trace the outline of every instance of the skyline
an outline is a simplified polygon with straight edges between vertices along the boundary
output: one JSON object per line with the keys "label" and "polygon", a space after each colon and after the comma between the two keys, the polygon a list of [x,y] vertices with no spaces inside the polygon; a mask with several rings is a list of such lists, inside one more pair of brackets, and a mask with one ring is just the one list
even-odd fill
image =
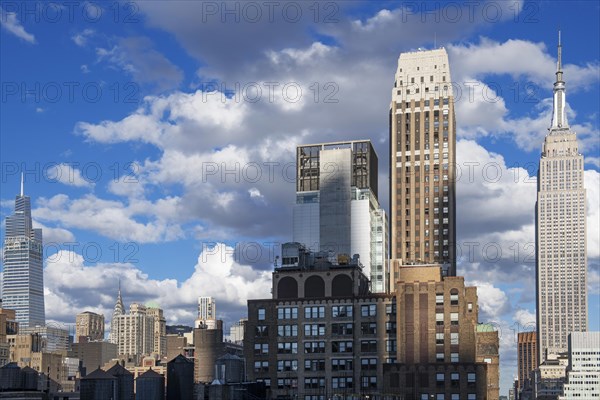
{"label": "skyline", "polygon": [[[35,200],[34,220],[51,242],[62,243],[60,260],[46,257],[47,311],[50,319],[65,322],[87,308],[110,316],[119,277],[131,288],[125,300],[158,301],[170,322],[194,320],[196,296],[215,296],[221,313],[230,322],[240,318],[246,297],[262,298],[269,293],[270,243],[290,240],[294,183],[281,177],[282,167],[275,170],[278,179],[270,182],[266,162],[293,163],[296,144],[371,138],[380,159],[379,198],[384,209],[389,210],[387,186],[389,89],[400,52],[433,45],[430,20],[423,23],[398,11],[400,3],[340,5],[337,24],[277,21],[280,38],[265,34],[268,24],[211,24],[212,19],[189,32],[192,20],[174,10],[161,9],[160,4],[140,5],[135,35],[128,26],[104,20],[95,25],[83,22],[37,25],[16,16],[33,43],[2,28],[2,75],[5,82],[96,82],[121,89],[118,103],[108,88],[98,104],[80,99],[71,103],[65,95],[58,103],[21,99],[21,92],[9,97],[5,86],[1,120],[2,144],[2,221],[9,211],[6,203],[17,190],[21,161],[30,169],[53,162],[60,165],[61,179],[26,176],[27,190]],[[458,263],[458,274],[479,287],[483,321],[499,321],[503,329],[501,363],[510,362],[516,375],[516,340],[509,340],[516,323],[525,326],[534,316],[535,265],[526,258],[532,254],[535,181],[541,142],[551,123],[551,91],[556,63],[556,26],[560,23],[563,34],[565,77],[569,90],[567,109],[586,159],[585,185],[588,189],[588,222],[588,249],[590,280],[590,330],[599,330],[598,263],[598,75],[597,8],[581,3],[525,3],[516,23],[511,8],[504,8],[507,18],[494,22],[461,20],[436,24],[436,41],[449,52],[451,75],[465,94],[473,87],[473,101],[457,100],[457,160],[463,172],[457,183],[457,238],[464,255]],[[230,89],[252,82],[300,82],[307,96],[299,103],[237,100],[196,91],[214,81]],[[263,178],[256,182],[239,172],[223,180],[221,162],[261,165]],[[247,50],[225,35],[217,45],[192,40],[207,32],[225,33],[232,29],[234,38],[245,33]],[[254,246],[239,247],[232,258],[226,245],[254,242],[262,245],[263,258],[252,260]],[[137,103],[125,103],[126,83],[136,82]],[[24,140],[40,144],[25,153],[15,145]],[[90,288],[83,278],[92,276],[97,295],[83,296]],[[51,58],[47,46],[52,41],[63,44]],[[483,101],[485,93],[501,94],[499,102]],[[103,176],[96,183],[83,179],[93,177],[98,165]],[[569,24],[563,13],[577,14],[578,24]],[[202,245],[213,242],[225,243],[202,253]],[[42,59],[49,65],[42,71],[30,69]],[[165,78],[154,75],[146,64],[165,72]],[[61,273],[74,274],[73,284],[62,280]],[[505,363],[501,380],[505,391],[508,371]],[[73,254],[63,242],[78,242]],[[318,81],[319,102],[310,86]],[[504,255],[497,261],[495,256],[496,242]],[[20,54],[22,65],[6,54]],[[175,289],[177,278],[178,298],[168,299]],[[57,68],[66,60],[69,67],[63,72]],[[481,178],[485,163],[489,180]],[[325,103],[329,94],[339,103]],[[487,243],[488,259],[480,253]],[[498,170],[503,174],[497,181],[492,174]],[[98,261],[93,250],[103,250]],[[8,172],[17,163],[16,176]],[[3,13],[3,28],[10,19]],[[202,173],[191,177],[190,168]],[[96,215],[93,225],[85,219]],[[256,151],[263,144],[269,151]],[[69,169],[67,162],[80,163]],[[471,181],[469,162],[475,175]],[[224,270],[220,258],[227,257]]]}

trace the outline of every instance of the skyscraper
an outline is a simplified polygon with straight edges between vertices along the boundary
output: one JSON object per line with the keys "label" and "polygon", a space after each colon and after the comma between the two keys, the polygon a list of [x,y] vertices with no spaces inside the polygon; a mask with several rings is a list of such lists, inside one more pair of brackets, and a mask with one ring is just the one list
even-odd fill
{"label": "skyscraper", "polygon": [[104,340],[104,314],[98,314],[88,311],[76,315],[76,332],[75,337],[78,343],[92,341],[100,341]]}
{"label": "skyscraper", "polygon": [[4,267],[2,285],[2,304],[4,308],[16,310],[16,319],[20,327],[36,326],[45,324],[45,315],[43,281],[43,254],[42,229],[33,229],[32,225],[30,197],[24,195],[23,182],[23,176],[21,176],[21,191],[15,200],[15,213],[6,218],[6,230],[3,251],[3,263]]}
{"label": "skyscraper", "polygon": [[534,370],[538,367],[537,358],[538,354],[537,347],[537,336],[536,332],[518,332],[517,350],[518,372],[517,390],[519,394],[524,389],[531,389],[532,387]]}
{"label": "skyscraper", "polygon": [[399,58],[390,110],[390,178],[391,258],[397,260],[400,265],[429,264],[442,264],[444,274],[456,276],[455,229],[455,124],[453,95],[448,58],[445,48],[432,50],[402,53]]}
{"label": "skyscraper", "polygon": [[539,362],[544,362],[550,354],[557,354],[566,352],[568,348],[568,333],[587,331],[587,287],[586,222],[586,192],[584,188],[584,157],[579,153],[576,133],[571,130],[568,124],[565,111],[565,83],[563,79],[561,56],[562,49],[559,34],[558,57],[557,69],[553,92],[553,112],[552,123],[543,145],[538,174],[538,190],[536,208],[536,246],[537,314]]}
{"label": "skyscraper", "polygon": [[198,319],[201,320],[216,319],[216,302],[213,297],[198,297]]}
{"label": "skyscraper", "polygon": [[369,140],[326,143],[297,146],[297,172],[296,203],[293,209],[293,241],[301,243],[313,252],[324,251],[333,254],[359,255],[366,275],[370,278],[373,292],[383,292],[387,290],[388,229],[386,212],[380,207],[378,199],[378,158]]}

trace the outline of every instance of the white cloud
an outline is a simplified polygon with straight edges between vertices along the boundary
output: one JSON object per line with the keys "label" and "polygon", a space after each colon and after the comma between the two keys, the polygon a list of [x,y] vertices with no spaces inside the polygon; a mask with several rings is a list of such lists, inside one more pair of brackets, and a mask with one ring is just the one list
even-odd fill
{"label": "white cloud", "polygon": [[92,188],[96,185],[94,183],[87,180],[82,176],[81,171],[75,168],[71,165],[64,163],[59,164],[54,164],[46,169],[46,176],[49,181],[54,182],[59,182],[66,185],[70,186]]}
{"label": "white cloud", "polygon": [[72,36],[71,38],[76,45],[80,47],[84,47],[88,44],[88,39],[92,37],[95,33],[96,32],[92,29],[84,29],[84,30]]}
{"label": "white cloud", "polygon": [[217,298],[219,302],[219,314],[230,312],[241,314],[245,313],[246,301],[253,298],[266,298],[270,297],[271,273],[267,271],[256,271],[249,265],[242,264],[234,258],[234,249],[218,242],[214,247],[206,247],[200,254],[191,276],[180,283],[173,279],[155,280],[144,273],[140,267],[130,264],[100,264],[86,267],[84,258],[79,254],[63,250],[47,259],[45,273],[46,313],[48,318],[70,323],[76,314],[87,309],[94,309],[102,312],[109,318],[116,299],[116,282],[120,280],[126,304],[135,301],[145,303],[151,301],[159,304],[164,310],[169,323],[191,323],[195,317],[197,297],[200,294]]}
{"label": "white cloud", "polygon": [[0,25],[7,31],[21,39],[29,43],[33,44],[37,43],[34,35],[27,32],[18,19],[16,13],[11,12],[7,12],[0,6]]}

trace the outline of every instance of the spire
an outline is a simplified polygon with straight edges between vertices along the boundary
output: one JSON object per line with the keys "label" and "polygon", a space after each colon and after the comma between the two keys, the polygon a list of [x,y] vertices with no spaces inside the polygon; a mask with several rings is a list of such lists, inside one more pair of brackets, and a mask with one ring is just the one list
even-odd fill
{"label": "spire", "polygon": [[20,191],[20,195],[21,197],[24,196],[24,175],[22,171],[21,176],[21,180]]}
{"label": "spire", "polygon": [[121,289],[120,279],[119,278],[118,285],[118,294],[116,303],[114,308],[113,317],[117,315],[121,315],[124,314],[124,306],[122,298]]}
{"label": "spire", "polygon": [[569,127],[566,116],[565,109],[565,82],[563,81],[562,60],[562,53],[561,32],[559,29],[558,34],[557,64],[556,79],[553,90],[553,111],[552,124],[550,130],[551,131],[562,129],[568,129]]}

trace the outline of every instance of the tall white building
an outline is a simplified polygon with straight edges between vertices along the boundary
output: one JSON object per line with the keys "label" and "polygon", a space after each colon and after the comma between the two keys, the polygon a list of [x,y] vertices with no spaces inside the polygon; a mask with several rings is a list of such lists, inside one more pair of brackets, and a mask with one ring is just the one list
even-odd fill
{"label": "tall white building", "polygon": [[153,352],[163,357],[167,356],[166,335],[166,320],[163,314],[163,310],[157,307],[147,307],[146,311],[148,316],[153,318],[154,321],[153,336],[154,343]]}
{"label": "tall white building", "polygon": [[600,398],[600,332],[578,332],[569,334],[569,366],[567,372],[567,381],[563,387],[563,395],[558,398],[562,400],[596,399]]}
{"label": "tall white building", "polygon": [[297,174],[296,203],[293,208],[293,241],[304,244],[312,252],[328,252],[332,255],[346,254],[351,257],[358,253],[366,275],[370,277],[372,292],[385,292],[388,284],[388,243],[387,216],[379,204],[377,195],[378,185],[378,159],[370,141],[337,142],[297,146]]}
{"label": "tall white building", "polygon": [[560,35],[559,38],[557,71],[553,92],[553,112],[552,123],[543,145],[538,174],[538,190],[536,208],[536,245],[537,315],[539,362],[544,362],[549,355],[566,353],[568,334],[572,332],[583,332],[587,330],[587,287],[586,220],[586,192],[584,188],[584,160],[578,149],[576,133],[569,128],[565,111],[565,86],[562,69]]}
{"label": "tall white building", "polygon": [[2,307],[16,311],[16,319],[20,327],[41,326],[45,324],[45,313],[43,283],[43,252],[42,229],[33,229],[32,225],[30,196],[24,196],[23,185],[23,176],[21,176],[21,191],[15,200],[15,213],[6,218],[6,228],[3,251]]}
{"label": "tall white building", "polygon": [[198,319],[206,320],[209,319],[216,319],[216,300],[212,297],[198,297]]}
{"label": "tall white building", "polygon": [[134,303],[130,305],[129,313],[125,313],[121,295],[120,284],[119,291],[117,300],[111,322],[111,327],[110,340],[117,345],[117,354],[133,360],[137,365],[146,356],[155,352],[155,323],[154,312],[148,312],[148,308],[142,304]]}

